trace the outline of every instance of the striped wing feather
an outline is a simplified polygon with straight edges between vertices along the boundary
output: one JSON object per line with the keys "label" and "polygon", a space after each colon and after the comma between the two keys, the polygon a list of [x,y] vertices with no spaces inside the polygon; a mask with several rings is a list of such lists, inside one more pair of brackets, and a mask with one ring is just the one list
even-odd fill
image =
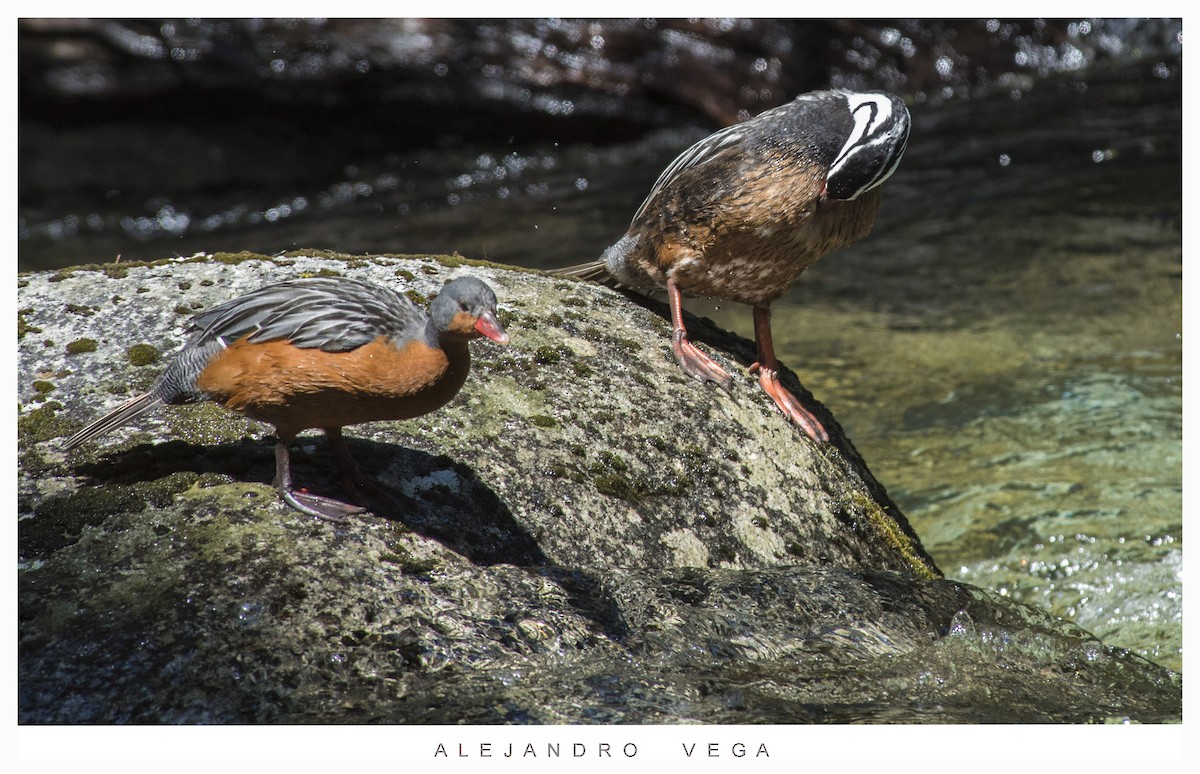
{"label": "striped wing feather", "polygon": [[389,289],[364,281],[338,277],[315,277],[287,281],[266,287],[222,304],[196,316],[191,323],[197,331],[189,345],[195,347],[215,340],[227,345],[247,336],[250,343],[283,340],[301,348],[337,352],[353,350],[383,335],[401,341],[423,335],[427,317],[425,312],[403,296]]}

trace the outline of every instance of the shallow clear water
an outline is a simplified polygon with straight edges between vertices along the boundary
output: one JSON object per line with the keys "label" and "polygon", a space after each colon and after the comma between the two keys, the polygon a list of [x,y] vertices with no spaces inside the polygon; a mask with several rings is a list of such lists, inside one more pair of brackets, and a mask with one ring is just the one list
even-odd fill
{"label": "shallow clear water", "polygon": [[[1070,618],[1113,645],[1127,647],[1173,669],[1182,670],[1182,260],[1179,188],[1179,104],[1167,91],[1131,108],[1116,85],[1094,84],[1084,95],[1039,95],[1057,102],[1057,114],[1026,105],[961,105],[968,136],[916,135],[871,239],[815,266],[774,310],[776,340],[784,358],[819,399],[829,405],[948,576],[1003,592]],[[709,306],[697,310],[742,331],[751,330],[745,311]],[[1020,113],[1027,130],[1018,132],[993,118],[1007,109]]]}
{"label": "shallow clear water", "polygon": [[[1074,620],[1112,644],[1128,647],[1170,668],[1182,669],[1182,366],[1181,101],[1178,80],[1161,80],[1146,70],[1086,82],[1051,77],[1014,97],[1004,91],[932,107],[913,105],[914,131],[906,158],[887,188],[873,236],[818,263],[773,310],[778,355],[837,417],[948,576],[999,590]],[[272,161],[273,138],[240,135],[217,157],[188,138],[155,137],[185,150],[161,158],[196,183],[171,194],[131,201],[135,183],[93,199],[69,199],[69,176],[61,193],[22,206],[19,223],[21,268],[221,250],[277,251],[302,247],[354,252],[438,252],[544,268],[590,260],[618,236],[662,167],[703,130],[661,132],[635,143],[602,146],[471,147],[352,158],[307,156],[309,164],[339,172],[322,184],[288,178]],[[694,300],[691,309],[747,336],[752,330],[747,308]],[[254,190],[229,185],[217,195],[207,176],[237,165]],[[126,126],[115,141],[142,155],[144,137]],[[22,174],[39,174],[37,161],[24,165]]]}

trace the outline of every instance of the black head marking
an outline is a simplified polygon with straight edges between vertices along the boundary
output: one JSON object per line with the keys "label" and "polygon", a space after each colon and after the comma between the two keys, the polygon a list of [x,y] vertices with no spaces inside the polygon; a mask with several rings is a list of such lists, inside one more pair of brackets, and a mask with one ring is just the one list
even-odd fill
{"label": "black head marking", "polygon": [[909,134],[910,118],[907,108],[899,97],[884,93],[862,93],[842,92],[842,96],[852,121],[850,133],[831,164],[826,186],[827,194],[831,199],[852,200],[883,183],[896,169],[906,148]]}

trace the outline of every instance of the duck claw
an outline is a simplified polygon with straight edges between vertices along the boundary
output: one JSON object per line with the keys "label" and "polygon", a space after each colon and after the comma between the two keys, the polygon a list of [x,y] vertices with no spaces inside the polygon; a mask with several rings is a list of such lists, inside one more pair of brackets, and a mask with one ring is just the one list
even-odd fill
{"label": "duck claw", "polygon": [[819,420],[799,402],[797,398],[779,382],[777,370],[766,368],[756,361],[749,369],[751,373],[758,375],[760,386],[772,399],[777,407],[786,418],[809,437],[818,442],[828,442],[829,435]]}
{"label": "duck claw", "polygon": [[732,376],[712,358],[700,350],[688,339],[684,330],[676,330],[672,337],[672,347],[677,360],[685,372],[702,382],[714,382],[728,393],[732,393]]}
{"label": "duck claw", "polygon": [[284,502],[297,511],[327,521],[335,523],[344,523],[352,516],[360,515],[367,512],[366,508],[318,495],[286,489],[280,491],[280,495]]}

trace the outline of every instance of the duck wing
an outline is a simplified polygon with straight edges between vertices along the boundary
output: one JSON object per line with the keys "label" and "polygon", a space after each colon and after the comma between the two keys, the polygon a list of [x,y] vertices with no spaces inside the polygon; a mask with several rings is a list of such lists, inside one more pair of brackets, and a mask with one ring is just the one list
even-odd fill
{"label": "duck wing", "polygon": [[268,286],[223,303],[194,317],[191,325],[195,332],[188,344],[196,349],[212,342],[225,346],[245,337],[251,342],[283,340],[301,348],[338,352],[353,350],[381,336],[387,336],[399,342],[424,335],[427,319],[426,313],[406,297],[387,288],[365,281],[341,277],[315,277],[291,280]]}

